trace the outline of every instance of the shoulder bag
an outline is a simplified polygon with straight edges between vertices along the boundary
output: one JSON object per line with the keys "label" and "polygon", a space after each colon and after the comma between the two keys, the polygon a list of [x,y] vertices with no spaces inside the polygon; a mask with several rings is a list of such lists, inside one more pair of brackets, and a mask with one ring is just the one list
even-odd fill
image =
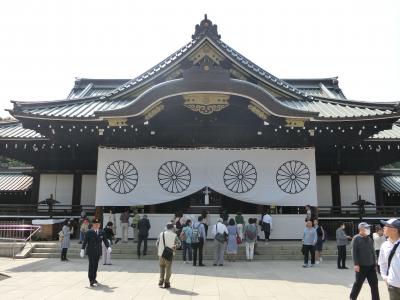
{"label": "shoulder bag", "polygon": [[170,248],[166,246],[165,242],[164,231],[163,233],[163,237],[164,249],[162,253],[162,256],[161,257],[168,261],[172,261],[173,257],[173,249]]}

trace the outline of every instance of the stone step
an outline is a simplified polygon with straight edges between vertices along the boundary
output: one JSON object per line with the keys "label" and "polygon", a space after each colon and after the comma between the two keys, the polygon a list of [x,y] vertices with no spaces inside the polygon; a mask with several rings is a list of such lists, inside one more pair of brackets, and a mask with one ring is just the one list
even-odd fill
{"label": "stone step", "polygon": [[[297,260],[301,261],[304,257],[301,255],[258,255],[254,256],[254,260],[264,261],[265,260]],[[35,258],[60,258],[60,253],[31,253],[30,257]],[[137,256],[134,254],[116,254],[112,253],[112,259],[130,259],[137,260]],[[155,255],[146,255],[140,259],[151,260],[156,260],[159,258]],[[81,259],[79,255],[75,253],[68,253],[67,257],[73,259]],[[204,255],[202,260],[209,261],[213,261],[213,255]],[[324,256],[324,260],[336,260],[337,256]],[[241,261],[245,260],[246,256],[241,255],[236,256],[236,260]],[[179,254],[175,259],[175,261],[182,262],[182,258]]]}

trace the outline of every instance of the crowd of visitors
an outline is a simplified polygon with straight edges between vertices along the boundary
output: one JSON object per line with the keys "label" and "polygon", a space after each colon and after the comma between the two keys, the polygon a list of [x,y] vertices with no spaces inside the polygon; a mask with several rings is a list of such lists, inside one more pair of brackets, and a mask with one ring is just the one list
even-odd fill
{"label": "crowd of visitors", "polygon": [[[235,217],[230,218],[225,210],[215,224],[209,224],[210,220],[208,213],[204,212],[196,218],[192,215],[177,213],[159,235],[156,243],[159,260],[160,272],[159,287],[169,288],[173,262],[176,251],[182,249],[182,262],[203,267],[203,249],[207,239],[207,232],[210,225],[211,231],[208,237],[212,239],[214,254],[213,266],[224,266],[224,256],[226,251],[228,261],[235,262],[239,244],[244,243],[246,251],[246,261],[252,261],[259,236],[259,225],[264,233],[267,244],[272,228],[272,217],[266,211],[261,217],[259,222],[254,218],[250,218],[246,221],[239,211]],[[373,235],[371,232],[371,225],[364,222],[358,223],[358,234],[352,237],[346,233],[346,226],[345,222],[340,222],[336,232],[337,254],[337,269],[347,269],[346,260],[347,245],[351,244],[352,255],[354,266],[355,278],[350,295],[350,299],[356,300],[366,278],[370,287],[372,300],[379,299],[378,279],[377,272],[385,280],[391,300],[400,300],[400,250],[396,250],[400,242],[400,219],[391,219],[387,221],[381,221],[381,226],[375,226]],[[111,210],[104,230],[100,230],[100,221],[96,219],[91,224],[85,214],[81,219],[79,241],[82,245],[81,258],[87,253],[89,260],[88,276],[91,287],[97,284],[96,277],[99,258],[103,254],[103,265],[111,265],[111,249],[116,233],[115,216]],[[303,267],[307,268],[322,263],[323,244],[326,239],[326,231],[315,216],[308,213],[306,219],[302,239],[302,251],[304,255]],[[134,222],[130,224],[130,216],[128,208],[121,215],[122,242],[128,241],[126,230],[130,226],[136,229],[137,252],[138,258],[147,254],[147,241],[151,224],[146,214],[141,217],[136,211]],[[70,245],[70,237],[73,233],[73,226],[68,219],[64,224],[59,234],[62,261],[68,261],[67,252]],[[145,245],[141,253],[142,242]]]}

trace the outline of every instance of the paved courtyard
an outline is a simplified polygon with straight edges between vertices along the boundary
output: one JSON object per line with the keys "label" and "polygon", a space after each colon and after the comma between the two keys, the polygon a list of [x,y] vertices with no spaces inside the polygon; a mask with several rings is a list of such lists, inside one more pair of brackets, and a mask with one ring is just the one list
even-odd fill
{"label": "paved courtyard", "polygon": [[[314,268],[302,269],[300,261],[286,261],[246,262],[226,263],[224,267],[212,267],[210,261],[204,261],[208,265],[203,268],[195,268],[180,261],[175,261],[173,267],[173,274],[171,280],[171,289],[162,289],[157,286],[158,278],[158,267],[156,261],[120,260],[114,260],[112,266],[103,266],[101,262],[99,266],[98,280],[102,285],[93,288],[89,286],[87,276],[87,259],[74,259],[68,263],[61,262],[57,259],[34,259],[14,260],[0,257],[0,272],[11,277],[0,281],[0,300],[15,299],[130,299],[144,299],[148,300],[165,299],[194,299],[203,300],[225,299],[229,300],[240,299],[266,300],[271,299],[332,299],[339,300],[348,298],[354,275],[352,270],[337,270],[333,261],[326,262]],[[379,281],[381,299],[388,299],[385,282]],[[360,295],[359,299],[370,299],[369,286],[365,284]]]}

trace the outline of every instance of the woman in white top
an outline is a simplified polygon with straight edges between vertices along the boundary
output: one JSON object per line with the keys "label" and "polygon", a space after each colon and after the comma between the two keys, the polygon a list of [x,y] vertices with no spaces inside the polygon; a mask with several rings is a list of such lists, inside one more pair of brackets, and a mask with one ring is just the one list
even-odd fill
{"label": "woman in white top", "polygon": [[386,240],[385,236],[383,234],[383,230],[381,226],[377,225],[375,228],[375,232],[373,233],[374,249],[376,253],[376,256],[378,259],[379,255],[381,246]]}

